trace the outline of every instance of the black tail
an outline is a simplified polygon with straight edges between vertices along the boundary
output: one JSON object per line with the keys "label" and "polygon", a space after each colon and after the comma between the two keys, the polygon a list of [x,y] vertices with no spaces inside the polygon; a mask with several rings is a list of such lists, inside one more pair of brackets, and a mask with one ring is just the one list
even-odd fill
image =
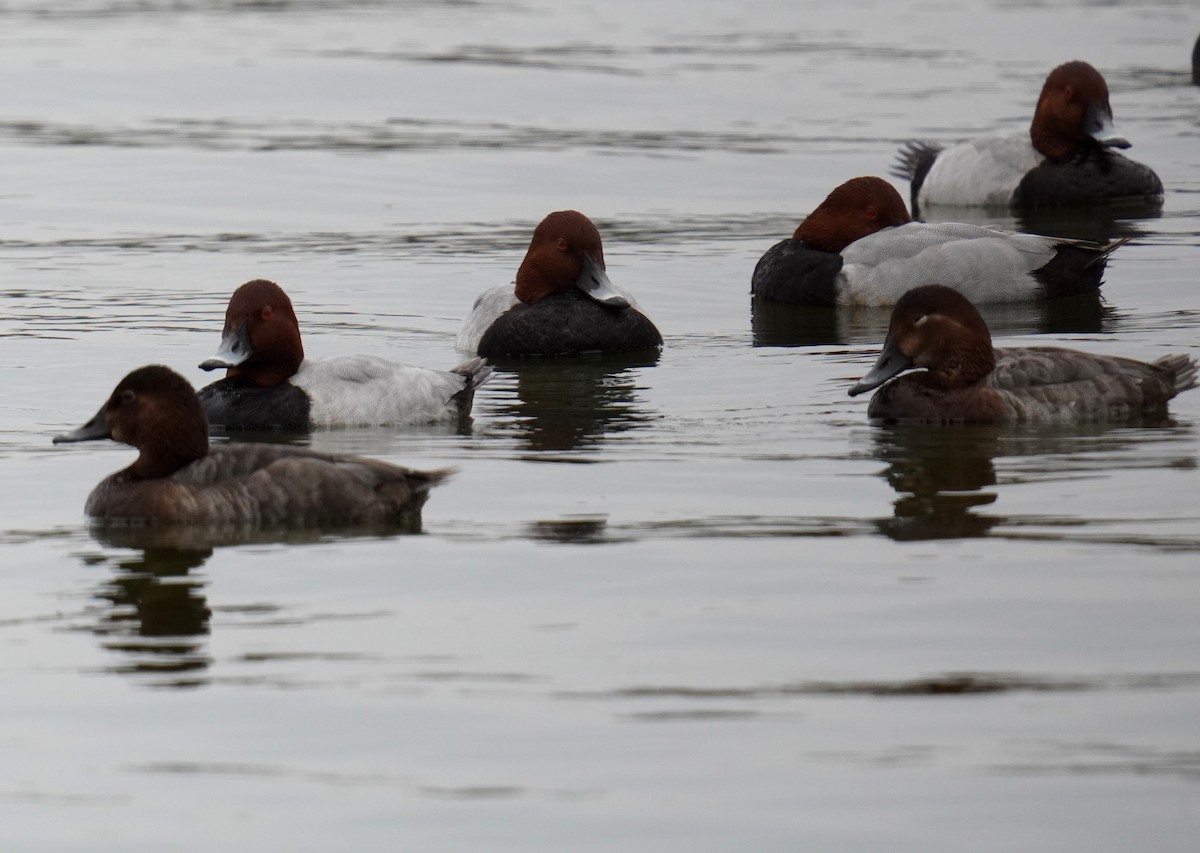
{"label": "black tail", "polygon": [[919,191],[938,154],[943,150],[941,146],[917,140],[909,140],[900,148],[889,171],[890,175],[910,182],[910,204],[914,218],[919,216],[917,200]]}
{"label": "black tail", "polygon": [[1120,246],[1127,242],[1130,238],[1122,238],[1106,244],[1098,244],[1085,241],[1065,240],[1057,244],[1054,258],[1032,274],[1041,285],[1043,298],[1053,298],[1091,292],[1099,289],[1102,284],[1104,271],[1110,255]]}

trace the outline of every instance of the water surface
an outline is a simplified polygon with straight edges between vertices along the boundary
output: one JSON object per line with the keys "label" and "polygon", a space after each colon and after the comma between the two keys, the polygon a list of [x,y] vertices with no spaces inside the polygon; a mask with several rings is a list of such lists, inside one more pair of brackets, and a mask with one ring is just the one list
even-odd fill
{"label": "water surface", "polygon": [[[940,141],[1026,124],[1045,71],[1066,59],[1089,59],[1107,75],[1118,126],[1169,188],[1161,210],[1019,219],[991,212],[957,217],[1096,239],[1131,238],[1110,263],[1102,298],[986,312],[1001,345],[1058,344],[1148,359],[1200,349],[1200,93],[1186,67],[1200,22],[1191,3],[714,3],[22,1],[0,9],[0,306],[0,458],[5,486],[0,544],[0,666],[5,674],[0,831],[6,849],[573,850],[1193,850],[1199,823],[1200,392],[1176,399],[1167,418],[1134,425],[1041,429],[910,429],[874,427],[845,390],[869,368],[886,329],[887,311],[753,314],[747,294],[754,261],[845,178],[886,172],[900,142],[914,136]],[[423,467],[461,467],[427,504],[420,536],[347,531],[241,538],[92,531],[81,513],[91,485],[132,458],[120,445],[50,446],[49,437],[87,419],[128,369],[162,361],[202,384],[231,290],[252,277],[275,279],[292,295],[311,355],[361,351],[428,366],[452,366],[457,325],[479,291],[511,280],[538,219],[566,206],[587,212],[603,232],[610,276],[635,294],[667,339],[661,357],[504,365],[478,395],[472,428],[332,431],[293,441]]]}

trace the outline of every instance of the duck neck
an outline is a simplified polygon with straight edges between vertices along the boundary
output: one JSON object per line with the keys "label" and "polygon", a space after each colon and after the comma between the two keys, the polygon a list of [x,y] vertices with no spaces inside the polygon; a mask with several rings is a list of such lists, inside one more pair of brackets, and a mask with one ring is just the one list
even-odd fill
{"label": "duck neck", "polygon": [[289,324],[281,329],[273,329],[269,341],[254,341],[255,352],[243,363],[228,369],[226,378],[238,380],[257,387],[272,387],[283,384],[296,374],[304,358],[304,352],[298,325]]}
{"label": "duck neck", "polygon": [[1087,148],[1087,137],[1075,129],[1057,126],[1055,122],[1049,119],[1042,120],[1036,115],[1029,132],[1033,148],[1052,162],[1061,162],[1070,158],[1073,153]]}
{"label": "duck neck", "polygon": [[207,422],[202,420],[198,425],[177,425],[156,431],[154,442],[139,446],[140,454],[137,460],[124,471],[126,478],[134,481],[159,479],[168,477],[185,466],[206,456],[209,450]]}
{"label": "duck neck", "polygon": [[526,259],[519,268],[517,273],[514,292],[517,298],[522,302],[532,306],[554,292],[556,288],[552,286],[544,272],[539,270],[537,266]]}
{"label": "duck neck", "polygon": [[996,362],[995,351],[989,340],[977,344],[956,346],[935,361],[936,367],[931,367],[929,374],[931,380],[940,387],[947,390],[966,387],[981,381],[995,368]]}

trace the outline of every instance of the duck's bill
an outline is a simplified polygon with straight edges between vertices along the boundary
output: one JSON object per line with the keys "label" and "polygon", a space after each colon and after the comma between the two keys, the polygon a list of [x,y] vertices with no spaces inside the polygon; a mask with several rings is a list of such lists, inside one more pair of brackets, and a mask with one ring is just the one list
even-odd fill
{"label": "duck's bill", "polygon": [[52,440],[53,443],[68,443],[111,438],[111,431],[105,416],[105,407],[101,407],[95,416],[84,425],[70,432],[54,436]]}
{"label": "duck's bill", "polygon": [[604,269],[589,256],[585,255],[582,270],[574,285],[595,301],[613,308],[628,308],[630,304],[627,298],[619,292],[609,279]]}
{"label": "duck's bill", "polygon": [[849,391],[849,395],[854,396],[875,389],[893,377],[914,366],[912,359],[904,355],[894,343],[890,337],[885,341],[883,349],[871,370],[857,383]]}
{"label": "duck's bill", "polygon": [[1131,143],[1116,130],[1111,116],[1093,106],[1089,108],[1087,119],[1090,134],[1101,146],[1125,149],[1131,147]]}
{"label": "duck's bill", "polygon": [[199,367],[204,370],[209,371],[216,369],[234,367],[246,361],[253,353],[247,322],[243,321],[239,327],[224,336],[216,353],[210,358],[200,363]]}

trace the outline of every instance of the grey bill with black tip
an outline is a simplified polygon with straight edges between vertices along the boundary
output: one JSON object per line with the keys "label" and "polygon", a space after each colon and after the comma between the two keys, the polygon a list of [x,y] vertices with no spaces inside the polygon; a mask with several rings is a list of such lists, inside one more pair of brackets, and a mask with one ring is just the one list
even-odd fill
{"label": "grey bill with black tip", "polygon": [[209,371],[216,369],[234,367],[246,361],[254,352],[249,336],[248,323],[244,321],[237,329],[224,335],[217,351],[214,356],[200,363],[199,367],[204,370]]}
{"label": "grey bill with black tip", "polygon": [[53,443],[68,443],[111,438],[111,431],[105,416],[106,406],[102,406],[95,416],[83,425],[68,433],[54,436],[52,440]]}
{"label": "grey bill with black tip", "polygon": [[889,379],[914,366],[913,360],[902,353],[890,337],[885,340],[883,348],[872,369],[857,383],[849,391],[849,395],[854,396],[877,388]]}
{"label": "grey bill with black tip", "polygon": [[585,255],[581,272],[575,282],[575,286],[595,301],[613,308],[628,308],[630,304],[628,299],[619,292],[609,279],[604,269],[589,256]]}

